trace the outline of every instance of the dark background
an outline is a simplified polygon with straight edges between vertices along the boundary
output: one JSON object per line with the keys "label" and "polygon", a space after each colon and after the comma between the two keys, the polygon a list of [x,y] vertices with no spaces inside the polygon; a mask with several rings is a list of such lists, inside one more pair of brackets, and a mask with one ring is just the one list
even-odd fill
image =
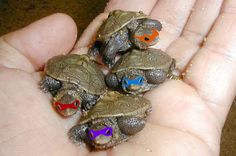
{"label": "dark background", "polygon": [[[0,36],[6,33],[17,29],[21,27],[25,26],[38,19],[56,12],[62,12],[67,14],[71,16],[75,21],[77,25],[78,29],[78,34],[79,36],[95,16],[102,12],[108,0],[0,0]],[[223,131],[221,146],[221,156],[236,156],[236,100],[232,106],[232,107]]]}

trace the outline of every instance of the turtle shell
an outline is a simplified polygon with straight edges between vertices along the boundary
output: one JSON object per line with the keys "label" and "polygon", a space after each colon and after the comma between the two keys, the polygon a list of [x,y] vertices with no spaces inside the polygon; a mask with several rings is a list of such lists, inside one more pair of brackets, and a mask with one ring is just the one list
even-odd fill
{"label": "turtle shell", "polygon": [[161,50],[152,48],[150,48],[146,50],[142,50],[134,49],[130,52],[127,53],[122,56],[120,60],[119,59],[112,69],[112,73],[115,73],[123,71],[129,69],[140,69],[144,70],[157,69],[161,69],[165,71],[166,72],[168,72],[169,68],[171,65],[173,61],[173,60],[171,57]]}
{"label": "turtle shell", "polygon": [[87,115],[82,117],[79,124],[83,124],[95,119],[100,118],[113,117],[126,116],[144,114],[147,110],[151,108],[151,104],[149,100],[148,100],[143,97],[132,95],[125,95],[114,91],[110,91],[89,111]]}
{"label": "turtle shell", "polygon": [[99,29],[97,34],[97,40],[102,41],[106,40],[108,38],[114,33],[118,31],[124,27],[130,22],[134,20],[139,19],[147,18],[148,16],[144,14],[144,13],[140,11],[141,12],[125,11],[120,10],[117,10],[110,12],[108,17],[103,23]]}
{"label": "turtle shell", "polygon": [[50,59],[45,66],[45,73],[50,76],[57,80],[69,82],[75,84],[79,86],[86,91],[92,94],[99,95],[103,94],[106,90],[106,86],[104,80],[104,75],[100,69],[94,64],[92,60],[91,61],[88,55],[67,54],[69,55],[62,55],[56,56]]}

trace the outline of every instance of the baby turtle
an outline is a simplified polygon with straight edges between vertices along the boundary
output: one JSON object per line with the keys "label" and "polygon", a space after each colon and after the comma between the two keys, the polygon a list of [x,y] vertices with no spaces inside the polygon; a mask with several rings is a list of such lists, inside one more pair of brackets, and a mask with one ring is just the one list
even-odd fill
{"label": "baby turtle", "polygon": [[119,10],[115,10],[110,12],[108,17],[101,26],[98,31],[95,43],[90,50],[90,54],[95,55],[99,53],[103,56],[103,61],[106,65],[110,66],[114,65],[117,52],[124,52],[130,48],[135,47],[141,49],[147,49],[148,47],[157,43],[159,39],[159,32],[162,28],[162,24],[157,20],[151,19],[146,15],[142,12],[125,11]]}
{"label": "baby turtle", "polygon": [[173,74],[175,69],[175,60],[168,55],[162,51],[157,49],[150,48],[146,50],[142,50],[134,49],[122,56],[119,61],[115,64],[111,71],[105,78],[107,84],[110,88],[115,90],[118,89],[122,89],[125,93],[138,94],[147,91],[157,86],[162,83],[168,78],[175,78],[177,77]]}
{"label": "baby turtle", "polygon": [[77,112],[81,108],[83,113],[91,108],[96,103],[100,96],[104,94],[107,88],[104,81],[104,76],[102,72],[90,58],[86,55],[69,54],[67,55],[62,55],[56,56],[50,59],[46,64],[44,69],[45,73],[45,77],[43,79],[40,84],[42,89],[46,92],[50,92],[54,98],[54,105],[59,113],[64,116],[70,116]]}
{"label": "baby turtle", "polygon": [[71,128],[68,134],[70,139],[75,143],[79,143],[85,142],[91,145],[97,149],[106,149],[112,147],[125,141],[131,136],[141,131],[145,127],[146,119],[148,115],[151,111],[151,102],[143,97],[132,95],[124,95],[117,92],[110,91],[89,111],[88,115],[82,117],[79,124]]}

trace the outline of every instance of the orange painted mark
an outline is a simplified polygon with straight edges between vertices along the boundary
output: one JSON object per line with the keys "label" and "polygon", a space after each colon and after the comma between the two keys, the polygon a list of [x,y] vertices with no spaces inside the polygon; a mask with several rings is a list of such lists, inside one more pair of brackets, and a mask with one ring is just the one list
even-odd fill
{"label": "orange painted mark", "polygon": [[[64,104],[57,101],[55,104],[59,109],[63,111],[64,110],[68,108],[73,109],[77,109],[80,104],[80,101],[78,100],[74,100],[72,103],[68,104]],[[76,101],[78,104],[78,106],[75,105]]]}
{"label": "orange painted mark", "polygon": [[149,43],[155,40],[156,37],[160,35],[159,34],[158,31],[154,28],[152,28],[152,34],[151,35],[145,34],[141,36],[135,36],[133,37],[137,38],[143,42],[148,43]]}

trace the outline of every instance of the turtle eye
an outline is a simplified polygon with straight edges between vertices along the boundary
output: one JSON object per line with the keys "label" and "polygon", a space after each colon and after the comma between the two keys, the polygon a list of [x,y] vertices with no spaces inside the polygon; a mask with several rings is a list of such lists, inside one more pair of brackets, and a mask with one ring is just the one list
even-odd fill
{"label": "turtle eye", "polygon": [[142,83],[144,79],[142,76],[139,80],[139,83]]}
{"label": "turtle eye", "polygon": [[90,130],[89,135],[92,140],[94,137],[94,135],[92,131],[91,132]]}
{"label": "turtle eye", "polygon": [[122,88],[124,89],[128,87],[129,85],[129,81],[127,77],[123,77],[122,84]]}
{"label": "turtle eye", "polygon": [[128,78],[126,77],[124,77],[123,82],[125,85],[128,85],[129,81],[128,83]]}
{"label": "turtle eye", "polygon": [[109,128],[108,130],[105,131],[107,132],[104,132],[108,135],[111,135],[111,132]]}
{"label": "turtle eye", "polygon": [[108,136],[112,136],[112,127],[107,127],[107,129],[105,131],[104,135]]}
{"label": "turtle eye", "polygon": [[79,107],[78,106],[80,105],[80,101],[78,100],[75,101],[75,106]]}
{"label": "turtle eye", "polygon": [[150,34],[144,33],[143,35],[139,36],[135,35],[134,38],[136,38],[142,42],[146,43],[147,44],[151,43],[152,42],[158,37],[159,37],[159,35],[158,31],[154,28],[152,28],[152,33]]}
{"label": "turtle eye", "polygon": [[144,37],[145,42],[146,41],[149,41],[150,40],[149,37]]}

